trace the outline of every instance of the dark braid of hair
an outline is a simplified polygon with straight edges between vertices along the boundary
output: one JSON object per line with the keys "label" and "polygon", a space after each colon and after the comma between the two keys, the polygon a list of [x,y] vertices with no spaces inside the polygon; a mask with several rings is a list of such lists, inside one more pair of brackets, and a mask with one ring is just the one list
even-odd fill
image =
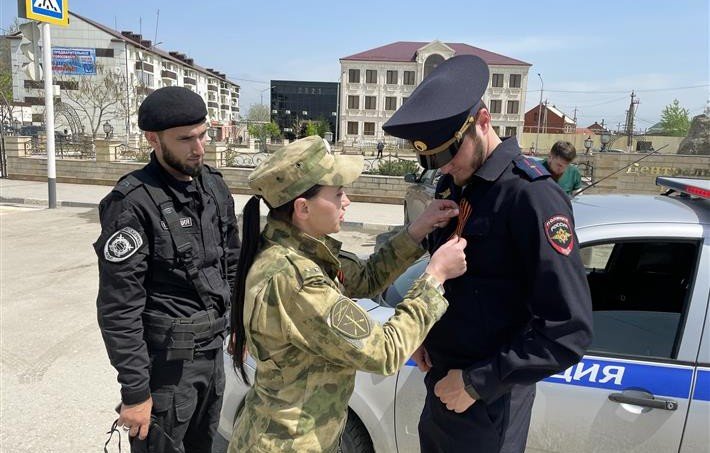
{"label": "dark braid of hair", "polygon": [[258,248],[260,231],[260,199],[254,196],[249,199],[243,210],[242,223],[242,244],[240,253],[231,309],[231,332],[234,338],[233,350],[231,351],[234,370],[240,374],[244,384],[250,385],[244,367],[244,359],[246,343],[246,338],[243,319],[246,277],[253,263]]}

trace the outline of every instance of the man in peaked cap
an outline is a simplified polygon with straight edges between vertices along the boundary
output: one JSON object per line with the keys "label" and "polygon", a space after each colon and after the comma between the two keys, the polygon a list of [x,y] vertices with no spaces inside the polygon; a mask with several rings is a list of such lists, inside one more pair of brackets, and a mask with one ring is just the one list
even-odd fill
{"label": "man in peaked cap", "polygon": [[456,233],[466,239],[467,273],[445,283],[445,295],[451,306],[413,357],[421,371],[428,371],[425,380],[427,395],[419,425],[420,443],[423,452],[524,452],[537,381],[570,367],[582,357],[592,338],[591,298],[574,231],[574,221],[569,199],[541,165],[522,156],[515,136],[501,140],[492,127],[491,114],[481,99],[488,85],[489,72],[485,62],[476,56],[456,56],[438,65],[382,128],[389,134],[410,140],[423,167],[439,169],[442,174],[434,197],[458,202],[459,218],[429,235],[428,242],[431,253]]}
{"label": "man in peaked cap", "polygon": [[[207,128],[205,103],[199,95],[183,87],[165,87],[152,92],[139,107],[138,122],[153,150],[147,165],[122,177],[111,193],[102,200],[99,209],[102,231],[94,246],[99,263],[98,321],[111,363],[117,371],[122,394],[118,424],[128,431],[133,452],[161,451],[211,452],[222,401],[224,382],[222,346],[228,325],[228,311],[240,248],[232,197],[221,175],[203,162]],[[172,449],[166,447],[160,442],[170,442]]]}

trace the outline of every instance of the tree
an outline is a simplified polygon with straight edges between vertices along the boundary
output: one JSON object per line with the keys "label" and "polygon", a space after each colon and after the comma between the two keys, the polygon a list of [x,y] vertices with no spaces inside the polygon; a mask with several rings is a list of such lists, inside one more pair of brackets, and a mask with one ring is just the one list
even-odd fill
{"label": "tree", "polygon": [[689,110],[681,107],[678,100],[674,99],[673,103],[666,106],[662,111],[660,124],[665,134],[672,136],[685,136],[687,133],[690,126]]}
{"label": "tree", "polygon": [[62,89],[62,100],[75,109],[89,123],[92,139],[96,137],[104,122],[120,118],[125,121],[125,115],[127,111],[126,100],[126,79],[124,74],[97,64],[95,76],[67,76],[57,77],[59,81],[65,82],[67,88]]}
{"label": "tree", "polygon": [[304,134],[307,136],[317,135],[323,138],[326,132],[330,132],[330,123],[322,117],[321,117],[314,121],[308,121],[305,128]]}
{"label": "tree", "polygon": [[282,135],[278,125],[270,120],[269,110],[267,106],[255,104],[251,106],[247,115],[248,125],[248,131],[251,136],[260,140],[264,151],[266,151],[266,142],[267,138],[272,138]]}

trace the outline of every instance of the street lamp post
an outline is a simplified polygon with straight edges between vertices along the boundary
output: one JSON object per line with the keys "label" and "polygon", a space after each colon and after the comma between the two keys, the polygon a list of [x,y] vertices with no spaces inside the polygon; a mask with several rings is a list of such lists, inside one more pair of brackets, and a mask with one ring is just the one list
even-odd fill
{"label": "street lamp post", "polygon": [[584,140],[585,155],[587,155],[591,156],[592,154],[591,148],[593,143],[593,141],[591,138],[591,136],[588,136],[588,138]]}
{"label": "street lamp post", "polygon": [[277,87],[273,86],[271,86],[262,90],[260,90],[260,105],[264,105],[263,100],[263,95],[265,91],[270,90]]}
{"label": "street lamp post", "polygon": [[602,152],[606,151],[606,147],[609,142],[610,142],[611,138],[611,136],[608,131],[606,131],[606,130],[602,132],[600,140],[602,145],[600,152],[601,151]]}
{"label": "street lamp post", "polygon": [[103,130],[105,134],[105,139],[107,140],[112,137],[111,136],[114,129],[112,125],[107,121],[103,124]]}
{"label": "street lamp post", "polygon": [[538,116],[537,129],[535,145],[535,152],[538,153],[538,146],[540,129],[542,113],[542,103],[544,83],[540,73],[536,73],[540,79],[541,83],[540,94],[539,105]]}

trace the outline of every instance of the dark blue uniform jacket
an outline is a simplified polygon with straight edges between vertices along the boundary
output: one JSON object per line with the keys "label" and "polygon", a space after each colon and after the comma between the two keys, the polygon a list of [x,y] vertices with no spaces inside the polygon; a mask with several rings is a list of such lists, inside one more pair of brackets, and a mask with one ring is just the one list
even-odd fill
{"label": "dark blue uniform jacket", "polygon": [[[568,367],[579,360],[590,343],[592,332],[591,298],[575,235],[571,204],[568,198],[538,161],[522,157],[516,140],[512,138],[503,141],[476,172],[471,182],[463,188],[457,187],[449,175],[444,175],[437,186],[436,197],[460,201],[466,198],[472,210],[461,233],[468,242],[465,250],[468,268],[464,276],[445,282],[446,296],[450,304],[449,309],[428,335],[425,344],[436,370],[463,369],[465,383],[472,385],[483,401],[492,401],[509,391],[513,384],[531,384]],[[449,225],[432,233],[428,241],[432,253],[450,237],[456,226],[456,218]]]}

